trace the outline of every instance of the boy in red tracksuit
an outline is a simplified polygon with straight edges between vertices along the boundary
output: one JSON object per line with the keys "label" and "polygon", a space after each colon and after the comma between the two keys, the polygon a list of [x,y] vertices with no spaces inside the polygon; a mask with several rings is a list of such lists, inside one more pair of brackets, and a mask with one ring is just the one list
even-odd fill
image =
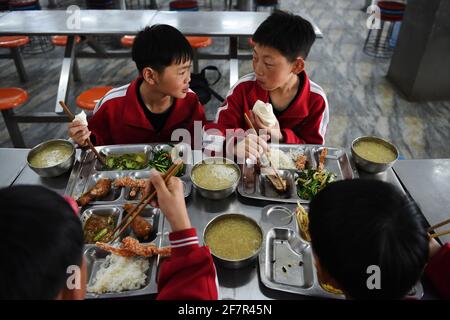
{"label": "boy in red tracksuit", "polygon": [[90,136],[95,145],[128,144],[172,141],[172,134],[175,129],[186,129],[193,138],[194,130],[194,121],[199,121],[200,128],[206,119],[204,109],[195,93],[189,89],[190,75],[190,67],[193,55],[192,49],[185,37],[176,29],[167,25],[155,25],[147,28],[137,34],[133,45],[132,56],[139,71],[139,77],[127,85],[110,90],[97,104],[94,113],[87,126],[76,120],[69,124],[69,136],[77,143],[82,146],[86,145],[86,139]]}
{"label": "boy in red tracksuit", "polygon": [[[0,189],[0,200],[6,209],[0,216],[0,242],[2,246],[2,253],[9,258],[0,260],[0,300],[48,299],[81,300],[85,298],[87,279],[87,264],[83,256],[84,246],[83,230],[78,214],[78,207],[72,198],[65,199],[55,192],[40,186],[21,185],[8,188]],[[165,184],[160,174],[153,170],[150,180],[158,194],[158,204],[173,228],[169,236],[172,248],[171,257],[164,260],[159,271],[157,299],[218,299],[218,292],[216,277],[216,271],[209,249],[199,245],[195,230],[191,227],[184,200],[183,186],[180,179],[173,177]],[[78,275],[79,286],[74,285],[74,275]],[[28,241],[39,237],[40,241]],[[23,201],[23,196],[27,195],[27,201]],[[73,273],[76,268],[79,273]]]}
{"label": "boy in red tracksuit", "polygon": [[[221,148],[228,129],[249,129],[244,118],[244,114],[248,115],[257,131],[263,130],[267,135],[263,138],[258,139],[252,134],[248,135],[246,139],[236,145],[234,151],[253,141],[258,141],[262,147],[266,149],[265,141],[293,144],[323,144],[328,122],[328,105],[325,93],[320,86],[309,80],[305,70],[305,60],[315,39],[315,33],[311,24],[299,16],[284,12],[276,11],[259,26],[252,38],[255,44],[253,54],[253,66],[254,72],[243,77],[232,87],[222,107],[218,109],[214,123],[205,125],[205,130],[216,129],[204,132],[204,148],[216,151]],[[267,103],[271,103],[277,121],[269,126],[251,110],[257,100]],[[246,148],[246,155],[258,157],[257,148]],[[222,135],[216,134],[218,129]],[[231,141],[227,141],[227,149]]]}

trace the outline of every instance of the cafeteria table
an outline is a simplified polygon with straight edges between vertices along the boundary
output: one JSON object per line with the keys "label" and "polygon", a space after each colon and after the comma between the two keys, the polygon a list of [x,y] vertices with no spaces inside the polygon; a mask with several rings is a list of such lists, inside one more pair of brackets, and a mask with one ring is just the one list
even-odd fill
{"label": "cafeteria table", "polygon": [[[258,299],[262,300],[273,299],[315,299],[311,297],[274,290],[264,286],[259,279],[259,272],[257,264],[237,270],[227,269],[217,266],[220,296],[221,299],[234,300],[247,299]],[[198,194],[194,188],[186,203],[193,227],[197,227],[199,238],[202,238],[202,231],[207,222],[215,215],[226,212],[242,212],[251,217],[256,217],[261,214],[261,210],[266,204],[246,199],[235,193],[221,201],[205,199]],[[448,182],[434,176],[441,172],[436,164],[437,160],[410,160],[403,165],[402,160],[396,164],[395,168],[380,174],[370,174],[359,172],[361,178],[382,180],[392,183],[403,190],[402,183],[407,185],[411,190],[411,185],[421,184],[425,180],[432,180],[436,187],[442,190],[442,195],[450,193],[450,186]],[[14,172],[15,178],[11,185],[30,184],[42,185],[64,195],[70,172],[55,178],[41,178],[27,166],[23,169],[16,168]],[[8,159],[18,163],[23,163],[26,159],[27,149],[0,149],[0,161]],[[423,170],[422,179],[416,179],[400,181],[395,172],[401,171],[400,179],[403,179],[405,166],[413,169],[426,166],[431,169]],[[424,299],[436,299],[437,297],[433,289],[425,278],[422,282],[424,289]],[[440,219],[440,211],[430,211],[426,213],[426,217],[431,224]],[[0,174],[0,184],[4,186],[11,180]],[[448,174],[450,159],[446,159],[443,165]],[[196,151],[194,155],[194,164],[200,157],[202,152]],[[154,294],[137,298],[142,299],[155,298]],[[168,224],[164,222],[164,233],[168,232]],[[411,170],[410,175],[418,170]],[[77,158],[80,153],[78,149]],[[412,193],[413,198],[416,193]]]}
{"label": "cafeteria table", "polygon": [[[189,12],[176,12],[149,10],[82,10],[74,12],[68,12],[60,10],[45,10],[43,11],[18,11],[0,16],[0,35],[67,35],[68,39],[63,59],[54,111],[60,115],[63,111],[58,102],[67,100],[75,53],[77,57],[98,57],[129,56],[129,52],[120,51],[116,54],[106,51],[89,37],[96,35],[133,35],[145,27],[160,23],[168,24],[179,29],[183,34],[191,36],[209,36],[230,38],[228,54],[200,54],[199,59],[228,59],[230,64],[230,86],[237,82],[239,74],[238,69],[238,59],[250,59],[252,55],[242,55],[238,53],[238,36],[251,36],[257,28],[268,16],[268,12],[209,11]],[[94,49],[95,53],[81,52],[76,52],[76,43],[74,39],[76,35],[88,37],[87,43]],[[323,37],[322,31],[312,22],[317,38]]]}

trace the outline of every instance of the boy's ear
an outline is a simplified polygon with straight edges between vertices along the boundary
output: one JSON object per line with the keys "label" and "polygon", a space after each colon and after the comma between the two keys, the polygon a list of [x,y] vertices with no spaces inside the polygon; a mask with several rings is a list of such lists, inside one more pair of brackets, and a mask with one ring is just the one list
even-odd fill
{"label": "boy's ear", "polygon": [[294,61],[293,65],[292,72],[297,75],[303,71],[304,70],[305,62],[303,58],[299,57]]}
{"label": "boy's ear", "polygon": [[157,83],[157,76],[158,76],[156,71],[149,67],[145,67],[142,71],[142,75],[144,79],[148,84],[153,85]]}

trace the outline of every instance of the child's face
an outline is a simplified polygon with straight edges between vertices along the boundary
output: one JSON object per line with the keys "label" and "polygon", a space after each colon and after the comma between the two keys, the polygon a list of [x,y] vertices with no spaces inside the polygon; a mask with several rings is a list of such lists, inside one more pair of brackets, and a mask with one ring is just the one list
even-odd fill
{"label": "child's face", "polygon": [[187,93],[189,89],[190,76],[190,72],[191,60],[183,63],[179,64],[174,63],[169,66],[165,68],[163,72],[158,74],[158,80],[156,83],[160,92],[166,95],[176,98],[185,98]]}
{"label": "child's face", "polygon": [[289,80],[293,74],[297,74],[303,70],[298,71],[296,63],[288,61],[278,50],[271,47],[255,44],[253,52],[253,67],[258,84],[265,90],[272,91],[285,85]]}

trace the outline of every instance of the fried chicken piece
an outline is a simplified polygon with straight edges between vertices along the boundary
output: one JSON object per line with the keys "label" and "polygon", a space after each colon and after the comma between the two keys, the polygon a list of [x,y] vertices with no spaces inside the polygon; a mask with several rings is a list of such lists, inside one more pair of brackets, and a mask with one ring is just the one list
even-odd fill
{"label": "fried chicken piece", "polygon": [[76,200],[78,205],[80,206],[84,206],[86,205],[93,200],[101,198],[107,195],[111,191],[111,187],[112,183],[111,179],[108,179],[104,178],[106,179],[100,179],[94,186],[94,187],[84,194],[78,199]]}
{"label": "fried chicken piece", "polygon": [[325,159],[327,155],[328,151],[328,149],[327,148],[323,148],[321,153],[319,157],[319,160],[318,171],[322,171],[324,168]]}
{"label": "fried chicken piece", "polygon": [[[139,238],[146,240],[149,236],[152,231],[153,227],[149,222],[142,217],[141,216],[137,216],[131,223],[131,227],[135,235]],[[136,206],[130,203],[126,203],[123,207],[127,213],[131,212],[135,207]]]}
{"label": "fried chicken piece", "polygon": [[96,246],[104,250],[112,253],[118,255],[125,257],[130,257],[137,256],[150,257],[156,255],[160,255],[164,257],[170,256],[171,252],[171,247],[158,248],[153,244],[149,244],[145,245],[138,242],[140,241],[130,237],[127,237],[122,240],[120,247],[115,247],[101,242],[97,242]]}
{"label": "fried chicken piece", "polygon": [[118,178],[114,180],[114,186],[117,188],[124,187],[139,188],[143,188],[147,185],[146,184],[147,179],[134,179],[128,176],[126,176],[124,177]]}
{"label": "fried chicken piece", "polygon": [[307,159],[308,158],[304,155],[299,155],[296,160],[295,163],[295,167],[296,165],[297,170],[304,170],[306,165]]}
{"label": "fried chicken piece", "polygon": [[135,235],[139,238],[146,240],[149,236],[152,231],[153,228],[151,224],[146,220],[140,216],[137,216],[133,221],[131,224],[131,227]]}

